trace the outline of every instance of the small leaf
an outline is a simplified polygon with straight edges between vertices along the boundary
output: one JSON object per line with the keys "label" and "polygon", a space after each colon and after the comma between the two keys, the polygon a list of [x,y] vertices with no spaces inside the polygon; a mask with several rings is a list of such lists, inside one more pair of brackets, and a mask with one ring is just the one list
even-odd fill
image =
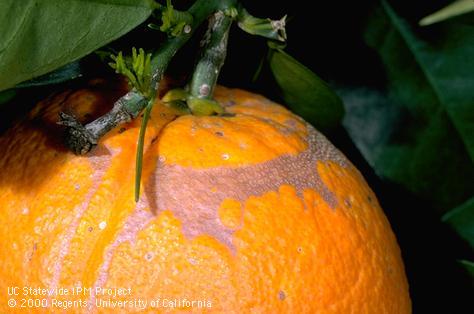
{"label": "small leaf", "polygon": [[175,115],[176,114],[178,116],[191,114],[191,112],[186,102],[181,100],[175,100],[165,103],[166,106],[172,109],[173,109]]}
{"label": "small leaf", "polygon": [[110,62],[108,65],[114,69],[116,73],[124,75],[128,80],[129,84],[147,98],[150,92],[151,74],[151,53],[146,53],[141,47],[137,53],[136,47],[132,47],[132,57],[124,57],[121,51],[116,56],[112,55],[110,57],[115,62]]}
{"label": "small leaf", "polygon": [[473,11],[474,11],[474,0],[458,0],[435,12],[425,17],[419,21],[419,25],[426,26],[443,21],[450,18]]}
{"label": "small leaf", "polygon": [[193,114],[194,114],[198,116],[206,116],[214,114],[219,114],[224,112],[223,108],[217,102],[213,100],[194,97],[189,97],[187,101],[187,103]]}
{"label": "small leaf", "polygon": [[125,34],[148,18],[153,10],[152,0],[82,0],[68,1],[46,0],[0,0],[0,91],[14,86],[19,83],[52,71],[84,56]]}
{"label": "small leaf", "polygon": [[241,29],[250,34],[255,35],[261,36],[266,38],[283,42],[286,41],[286,15],[279,20],[273,20],[266,18],[264,19],[255,17],[249,14],[244,8],[240,8],[239,13],[237,17],[238,25]]}
{"label": "small leaf", "polygon": [[[182,12],[174,9],[173,5],[172,5],[170,0],[167,0],[166,7],[162,8],[162,14],[161,16],[162,24],[159,28],[160,31],[167,33],[170,37],[175,37],[180,35],[184,29],[185,26],[192,24],[193,17],[190,13],[186,12]],[[153,24],[151,25],[151,28],[154,28]]]}
{"label": "small leaf", "polygon": [[167,92],[162,98],[161,100],[164,102],[169,102],[179,100],[184,101],[190,96],[189,92],[185,91],[186,90],[179,88],[175,88],[177,89],[172,89]]}
{"label": "small leaf", "polygon": [[285,102],[295,113],[301,116],[316,127],[322,130],[327,130],[333,128],[339,124],[344,114],[344,111],[341,99],[330,89],[328,85],[313,72],[286,53],[281,50],[272,50],[269,57],[270,67],[277,82],[282,91]]}
{"label": "small leaf", "polygon": [[48,85],[61,83],[70,80],[80,77],[82,75],[82,71],[79,60],[65,65],[49,73],[21,83],[14,87],[20,88],[24,88],[28,87]]}
{"label": "small leaf", "polygon": [[149,101],[144,111],[144,112],[139,133],[139,137],[137,146],[136,157],[135,183],[135,202],[138,202],[140,197],[141,180],[143,163],[144,143],[146,132],[146,126],[150,117],[151,111],[153,107],[153,101]]}
{"label": "small leaf", "polygon": [[442,220],[447,223],[464,239],[474,248],[474,195],[473,197],[458,207],[450,211],[443,216]]}

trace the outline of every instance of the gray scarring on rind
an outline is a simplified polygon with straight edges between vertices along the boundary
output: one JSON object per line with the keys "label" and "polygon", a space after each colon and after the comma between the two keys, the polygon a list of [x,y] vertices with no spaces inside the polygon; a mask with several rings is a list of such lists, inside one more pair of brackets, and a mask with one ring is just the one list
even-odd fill
{"label": "gray scarring on rind", "polygon": [[317,170],[317,162],[332,161],[342,166],[350,165],[347,160],[324,136],[308,125],[308,148],[303,152],[297,155],[283,155],[270,161],[252,165],[236,167],[219,167],[204,169],[196,169],[174,165],[168,165],[158,159],[156,167],[144,189],[154,214],[158,214],[164,210],[170,210],[181,221],[184,235],[190,238],[205,234],[215,238],[234,251],[232,236],[235,231],[224,226],[219,219],[218,210],[224,199],[229,198],[238,200],[243,204],[251,196],[259,196],[270,191],[277,191],[283,185],[293,186],[301,198],[305,189],[311,189],[319,193],[322,197],[334,210],[337,206],[336,198],[323,182],[320,177]]}

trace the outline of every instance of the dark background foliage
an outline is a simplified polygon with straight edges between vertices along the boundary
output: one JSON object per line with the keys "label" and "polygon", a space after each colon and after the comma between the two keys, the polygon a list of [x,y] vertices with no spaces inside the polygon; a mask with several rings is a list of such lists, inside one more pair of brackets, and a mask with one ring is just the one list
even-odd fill
{"label": "dark background foliage", "polygon": [[[333,143],[346,154],[361,171],[377,194],[397,236],[405,263],[415,313],[468,313],[474,310],[473,299],[474,291],[472,278],[458,260],[473,258],[472,243],[472,223],[473,215],[472,198],[474,194],[474,167],[467,148],[452,121],[446,114],[425,76],[435,62],[427,59],[423,69],[416,57],[400,37],[391,20],[384,14],[380,1],[315,2],[310,8],[306,1],[291,1],[291,5],[283,3],[270,9],[261,3],[246,1],[255,14],[278,16],[289,14],[287,51],[331,84],[345,102],[346,114],[342,126],[328,134]],[[411,1],[391,1],[390,5],[401,20],[409,26],[414,36],[420,40],[447,49],[435,51],[437,58],[450,65],[442,77],[456,86],[448,86],[470,106],[465,114],[474,124],[474,107],[473,88],[474,68],[472,58],[474,46],[474,17],[472,13],[425,28],[416,25],[421,18],[447,5],[450,1],[415,2]],[[265,51],[264,45],[243,34],[232,34],[234,39],[222,81],[230,85],[241,85],[271,95],[278,95],[278,87],[271,84],[271,77],[262,77],[255,86],[249,79],[258,61],[257,51]],[[442,214],[466,202],[464,214],[454,227],[442,221]],[[245,73],[239,63],[239,57],[254,65]],[[468,77],[456,72],[459,65],[471,71]],[[459,236],[459,224],[470,230],[469,235]],[[460,35],[461,27],[469,28],[469,39]],[[259,48],[242,49],[244,40]],[[474,138],[472,127],[468,137]]]}
{"label": "dark background foliage", "polygon": [[[474,255],[472,249],[474,245],[474,57],[474,14],[470,13],[427,27],[418,26],[419,19],[451,3],[445,0],[423,1],[382,1],[368,0],[339,2],[329,1],[257,1],[243,0],[244,5],[254,16],[277,18],[288,14],[286,51],[330,84],[343,101],[346,113],[340,125],[325,132],[330,139],[360,170],[375,192],[390,221],[399,242],[405,263],[415,313],[474,313],[473,297],[474,293],[473,278],[468,274],[473,268]],[[276,82],[267,61],[269,49],[265,40],[249,35],[235,27],[231,30],[227,60],[220,78],[220,84],[252,90],[282,103],[288,100]],[[8,103],[0,106],[0,130],[7,128],[13,119],[22,115],[40,98],[58,86],[43,86],[16,90],[12,108]],[[130,51],[131,46],[152,48],[164,38],[143,24],[108,46],[118,50]],[[95,56],[87,56],[70,68],[66,68],[71,78],[81,74],[82,78],[62,84],[68,85],[98,74],[111,73]],[[192,40],[173,60],[169,71],[178,77],[189,75],[197,52],[198,40]],[[186,8],[191,1],[173,1],[177,8]],[[263,68],[255,82],[252,78],[263,59]],[[136,10],[133,18],[140,19],[144,10]],[[3,98],[12,96],[4,93]]]}

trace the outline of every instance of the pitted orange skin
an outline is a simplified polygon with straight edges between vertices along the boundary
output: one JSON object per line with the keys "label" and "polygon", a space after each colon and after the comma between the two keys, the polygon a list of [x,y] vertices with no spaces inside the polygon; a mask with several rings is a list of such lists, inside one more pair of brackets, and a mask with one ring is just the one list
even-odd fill
{"label": "pitted orange skin", "polygon": [[[105,111],[124,90],[115,85],[98,81],[87,88],[55,95],[39,104],[28,117],[0,137],[3,152],[0,156],[0,279],[0,313],[65,313],[60,307],[25,309],[8,307],[7,287],[70,288],[74,286],[87,287],[131,288],[131,296],[117,297],[113,300],[148,300],[147,308],[141,311],[132,307],[119,309],[72,307],[66,313],[150,313],[173,312],[240,313],[411,313],[411,307],[406,278],[397,242],[375,196],[357,170],[317,132],[284,108],[260,96],[243,91],[217,87],[216,97],[233,116],[219,117],[174,116],[173,111],[160,103],[156,104],[146,133],[142,196],[139,203],[133,202],[135,155],[140,119],[111,131],[88,156],[78,157],[65,150],[59,139],[60,129],[55,125],[60,109],[73,113],[84,121]],[[199,300],[212,307],[164,307],[163,300]],[[97,302],[106,297],[86,294],[50,297],[61,300]],[[162,307],[151,308],[151,300],[157,301]]]}
{"label": "pitted orange skin", "polygon": [[[235,102],[232,98],[238,99],[242,104],[228,108],[229,112],[237,114],[233,117],[221,117],[211,116],[205,117],[183,116],[164,128],[158,146],[159,155],[166,157],[166,163],[196,168],[206,168],[224,166],[239,166],[264,162],[285,154],[295,155],[307,148],[306,137],[307,133],[306,126],[303,120],[295,116],[281,106],[277,106],[264,98],[244,91],[236,90],[231,91],[219,89],[216,92],[216,98],[224,104]],[[186,145],[180,146],[180,150],[176,150],[176,139]],[[287,133],[290,128],[292,133]]]}

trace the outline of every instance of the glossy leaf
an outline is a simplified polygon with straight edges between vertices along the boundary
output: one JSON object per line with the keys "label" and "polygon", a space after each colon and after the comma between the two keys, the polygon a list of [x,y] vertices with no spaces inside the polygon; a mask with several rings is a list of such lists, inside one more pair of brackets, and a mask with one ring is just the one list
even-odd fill
{"label": "glossy leaf", "polygon": [[348,106],[348,115],[344,123],[355,143],[379,175],[402,185],[415,194],[430,201],[433,206],[443,212],[461,204],[471,197],[474,190],[474,167],[472,159],[474,155],[474,75],[474,41],[474,28],[458,19],[448,21],[438,26],[443,28],[432,43],[420,38],[412,27],[392,9],[387,2],[383,2],[372,15],[365,32],[366,43],[378,53],[386,71],[387,81],[386,91],[377,92],[375,98],[371,98],[374,92],[364,96],[346,93],[343,97]]}
{"label": "glossy leaf", "polygon": [[6,89],[26,80],[45,74],[82,57],[113,40],[121,36],[145,20],[152,13],[152,5],[150,0],[84,0],[68,1],[46,0],[1,0],[0,8],[0,90]]}
{"label": "glossy leaf", "polygon": [[344,110],[341,99],[333,92],[327,84],[312,71],[283,51],[274,49],[270,52],[269,59],[270,68],[281,90],[286,105],[297,114],[301,116],[318,128],[322,130],[327,130],[333,128],[339,124],[344,114]]}

